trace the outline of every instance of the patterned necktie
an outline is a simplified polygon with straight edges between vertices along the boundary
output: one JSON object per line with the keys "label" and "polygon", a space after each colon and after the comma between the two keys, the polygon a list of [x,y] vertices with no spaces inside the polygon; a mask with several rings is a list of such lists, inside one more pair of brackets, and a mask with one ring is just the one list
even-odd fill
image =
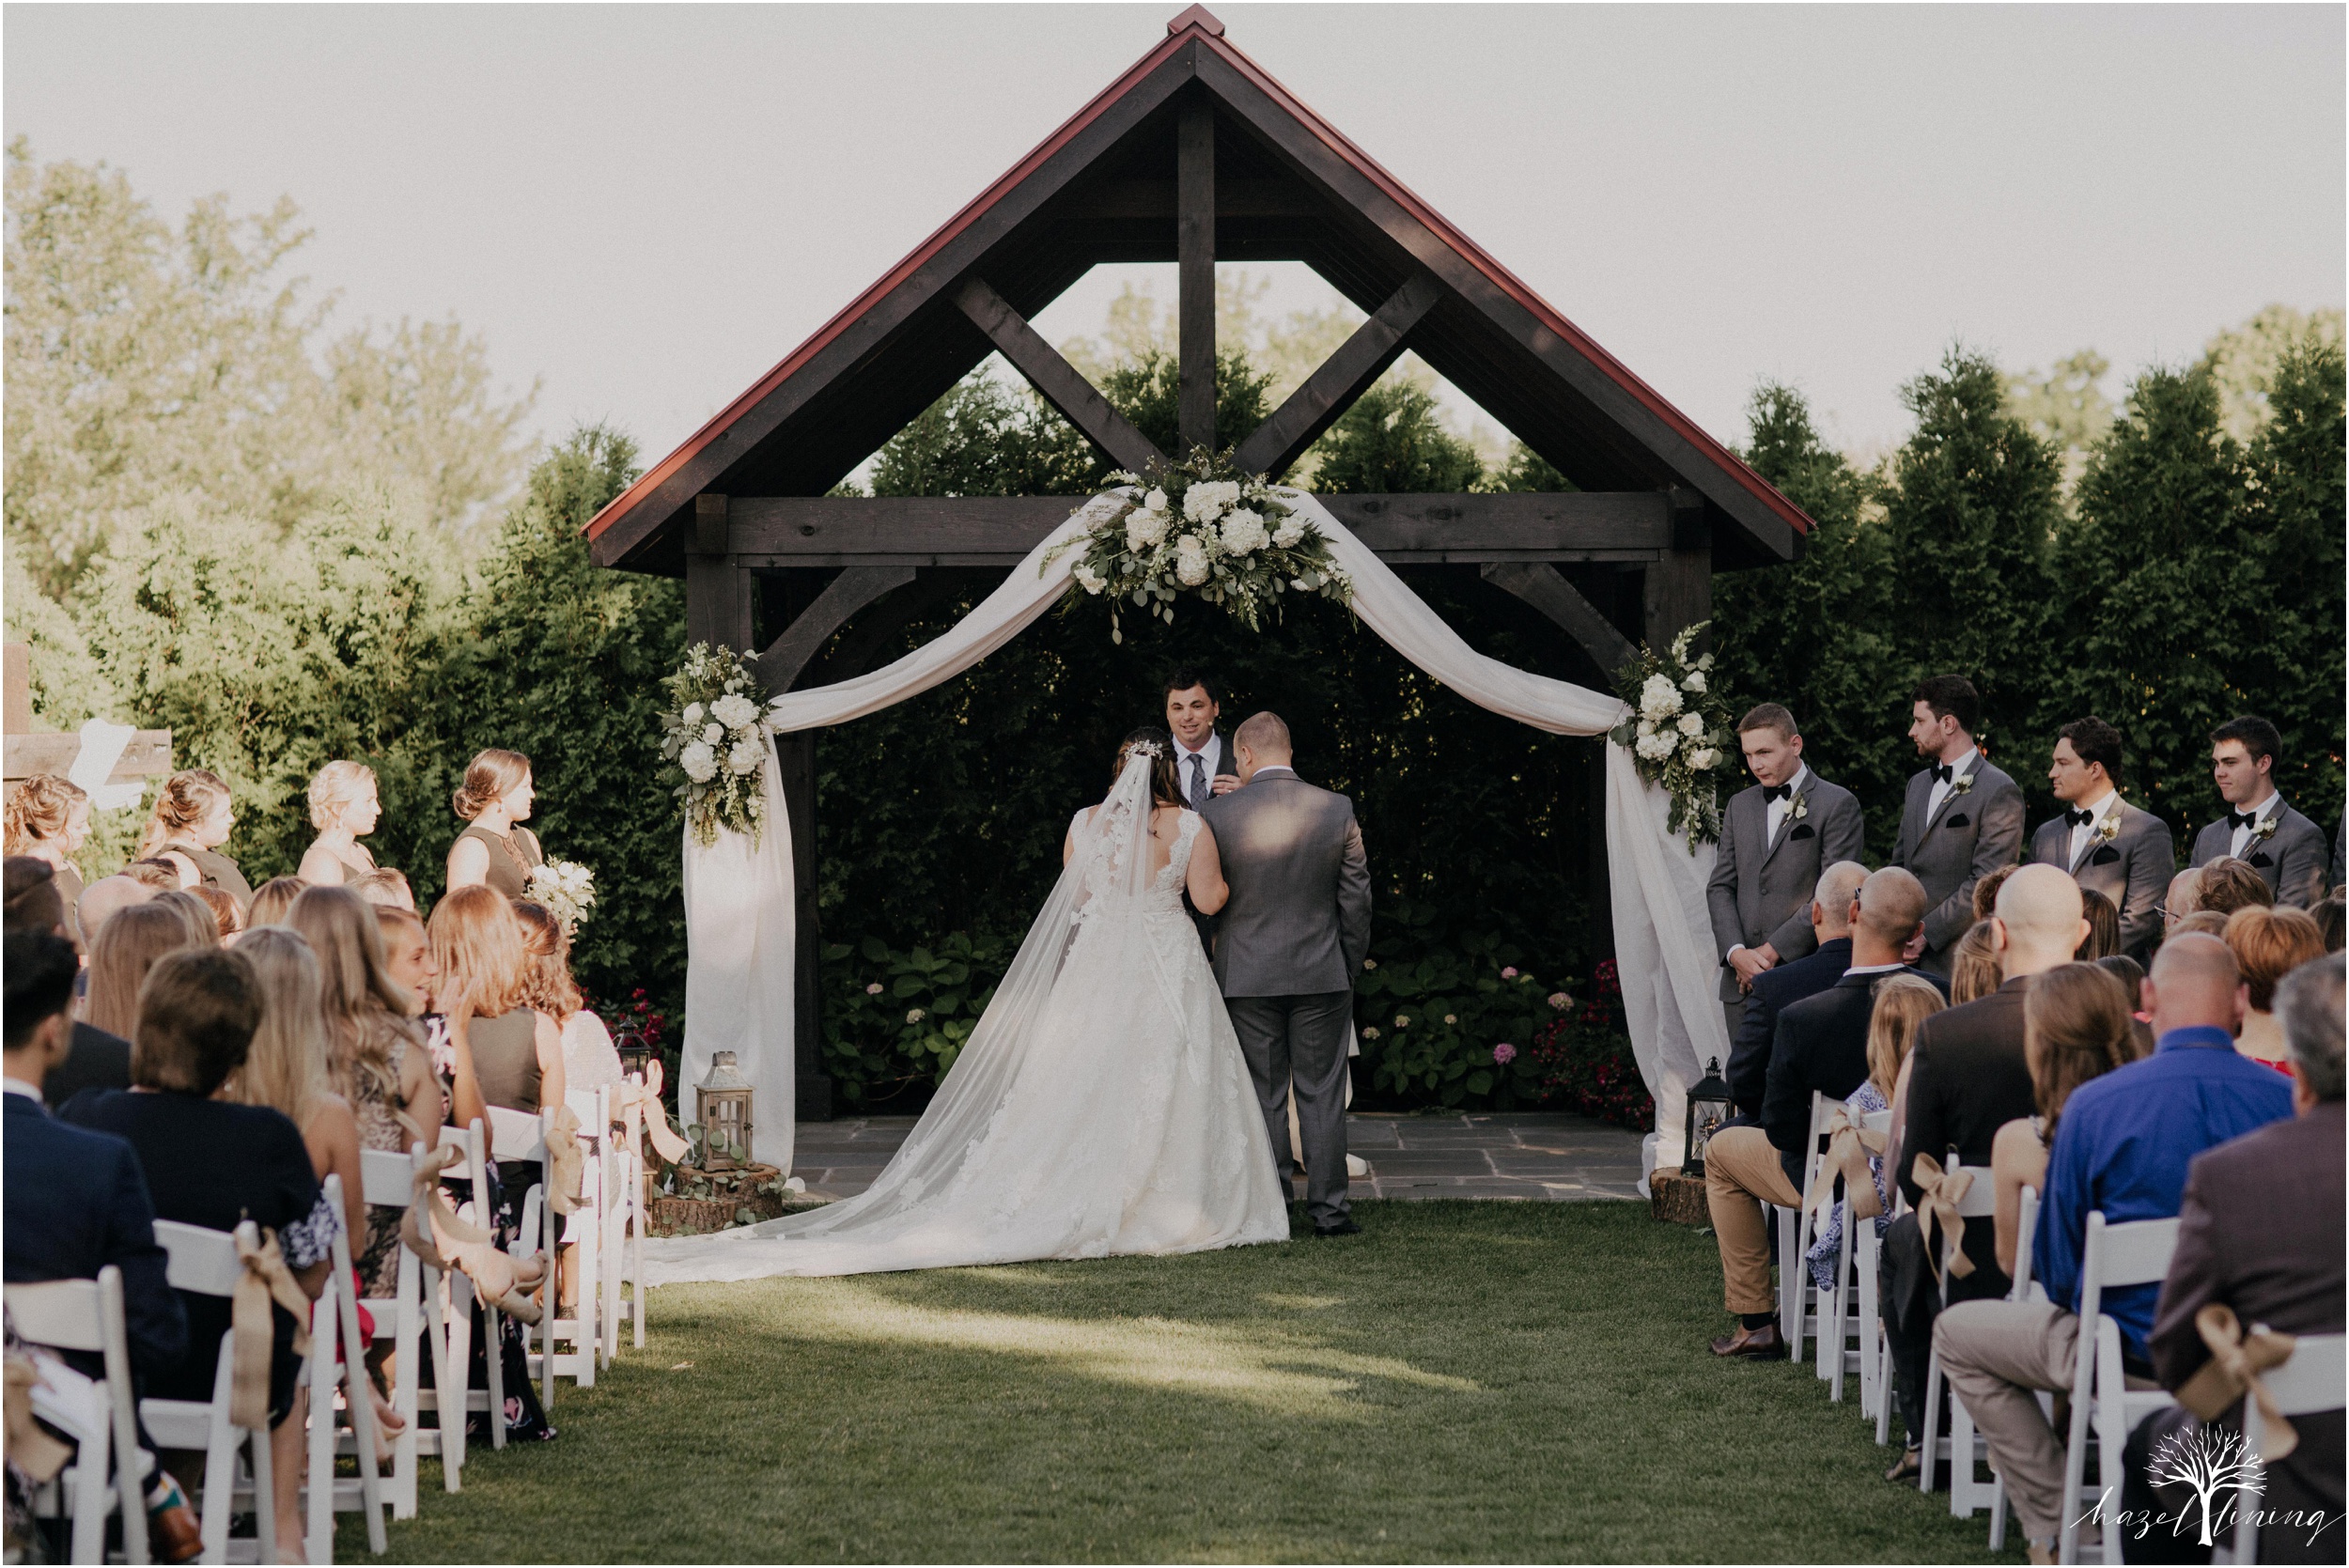
{"label": "patterned necktie", "polygon": [[1203,810],[1207,800],[1209,791],[1202,755],[1194,752],[1189,757],[1190,768],[1190,794],[1193,810]]}

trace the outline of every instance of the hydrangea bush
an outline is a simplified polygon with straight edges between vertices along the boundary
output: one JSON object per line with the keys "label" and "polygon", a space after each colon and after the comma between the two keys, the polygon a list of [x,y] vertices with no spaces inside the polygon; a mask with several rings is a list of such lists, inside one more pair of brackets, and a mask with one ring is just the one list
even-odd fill
{"label": "hydrangea bush", "polygon": [[1735,758],[1736,747],[1732,717],[1709,678],[1715,660],[1710,653],[1689,660],[1691,643],[1710,623],[1699,623],[1681,631],[1663,656],[1645,646],[1615,674],[1618,692],[1632,710],[1610,733],[1610,740],[1631,751],[1643,780],[1663,785],[1670,799],[1669,830],[1683,833],[1690,848],[1719,840],[1720,821],[1716,772]]}
{"label": "hydrangea bush", "polygon": [[1085,535],[1054,551],[1081,549],[1067,603],[1073,607],[1087,596],[1110,601],[1113,642],[1124,642],[1118,613],[1128,606],[1173,625],[1175,598],[1187,592],[1221,607],[1253,631],[1268,617],[1278,618],[1280,598],[1294,591],[1350,604],[1353,582],[1333,562],[1327,538],[1260,477],[1239,473],[1229,457],[1201,447],[1180,463],[1153,464],[1145,476],[1116,471],[1108,479],[1125,492],[1096,496],[1074,515],[1087,520]]}
{"label": "hydrangea bush", "polygon": [[766,814],[760,768],[768,748],[761,722],[765,696],[762,684],[740,655],[720,644],[697,644],[688,650],[678,670],[662,681],[674,707],[660,714],[664,735],[661,755],[684,775],[675,791],[697,843],[711,846],[722,829],[757,838]]}
{"label": "hydrangea bush", "polygon": [[1654,1125],[1654,1103],[1638,1068],[1626,1024],[1615,960],[1599,961],[1583,1001],[1565,997],[1555,1017],[1535,1037],[1528,1057],[1545,1108],[1574,1112],[1643,1132]]}

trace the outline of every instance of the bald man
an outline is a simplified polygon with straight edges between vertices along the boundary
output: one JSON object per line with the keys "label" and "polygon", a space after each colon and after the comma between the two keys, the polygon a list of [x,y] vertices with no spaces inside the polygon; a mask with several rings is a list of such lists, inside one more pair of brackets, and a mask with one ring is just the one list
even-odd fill
{"label": "bald man", "polygon": [[1777,1019],[1781,1009],[1832,986],[1851,965],[1851,924],[1855,899],[1869,872],[1860,862],[1842,860],[1821,872],[1809,912],[1817,947],[1805,956],[1773,967],[1758,974],[1746,999],[1724,1076],[1741,1120],[1758,1125]]}
{"label": "bald man", "polygon": [[[2190,1163],[2201,1152],[2292,1115],[2291,1082],[2273,1070],[2238,1053],[2233,1043],[2248,1001],[2231,950],[2217,938],[2189,933],[2170,939],[2156,953],[2142,993],[2156,1032],[2155,1053],[2083,1083],[2066,1100],[2050,1154],[2031,1263],[2047,1298],[2037,1302],[1971,1301],[1942,1313],[1932,1340],[1950,1383],[1984,1436],[2036,1561],[2052,1561],[2060,1516],[2064,1454],[2034,1391],[2070,1389],[2076,1366],[2081,1268],[2088,1214],[2100,1210],[2110,1224],[2176,1217]],[[2154,1376],[2146,1347],[2159,1287],[2152,1283],[2105,1290],[2100,1309],[2120,1325],[2124,1367],[2132,1375]]]}
{"label": "bald man", "polygon": [[1937,978],[1904,964],[1903,952],[1921,928],[1928,900],[1921,883],[1905,869],[1888,868],[1865,877],[1850,907],[1851,963],[1833,986],[1784,1008],[1778,1017],[1766,1075],[1760,1127],[1728,1126],[1711,1137],[1704,1153],[1707,1197],[1723,1267],[1725,1306],[1739,1321],[1731,1333],[1711,1343],[1716,1356],[1770,1359],[1785,1353],[1770,1276],[1770,1239],[1762,1203],[1798,1207],[1813,1092],[1841,1102],[1867,1079],[1867,1037],[1875,985],[1889,975],[1906,971],[1938,985]]}

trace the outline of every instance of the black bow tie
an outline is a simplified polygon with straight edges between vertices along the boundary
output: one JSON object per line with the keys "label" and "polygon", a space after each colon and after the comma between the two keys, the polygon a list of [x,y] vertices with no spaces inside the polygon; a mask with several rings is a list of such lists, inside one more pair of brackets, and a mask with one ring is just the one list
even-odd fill
{"label": "black bow tie", "polygon": [[2231,811],[2227,816],[2232,829],[2249,829],[2255,827],[2259,819],[2258,812],[2241,813]]}
{"label": "black bow tie", "polygon": [[1783,800],[1791,799],[1793,785],[1791,784],[1773,786],[1765,786],[1766,800]]}
{"label": "black bow tie", "polygon": [[2068,824],[2075,828],[2088,825],[2095,815],[2091,809],[2067,809],[2064,815]]}
{"label": "black bow tie", "polygon": [[1953,769],[1952,765],[1944,763],[1934,766],[1928,770],[1937,782],[1945,784],[1952,782]]}

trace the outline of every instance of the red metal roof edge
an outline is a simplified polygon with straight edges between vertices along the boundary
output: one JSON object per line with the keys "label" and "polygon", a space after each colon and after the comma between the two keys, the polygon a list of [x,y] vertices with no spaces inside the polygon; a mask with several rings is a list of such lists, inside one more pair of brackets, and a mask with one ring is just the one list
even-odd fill
{"label": "red metal roof edge", "polygon": [[583,534],[592,540],[643,500],[931,257],[1171,55],[1186,39],[1195,38],[1222,55],[1262,90],[1540,321],[1598,367],[1802,535],[1810,532],[1813,523],[1799,506],[1698,426],[1422,199],[1325,118],[1296,97],[1224,37],[1187,12],[1159,43],[908,256],[589,520]]}

